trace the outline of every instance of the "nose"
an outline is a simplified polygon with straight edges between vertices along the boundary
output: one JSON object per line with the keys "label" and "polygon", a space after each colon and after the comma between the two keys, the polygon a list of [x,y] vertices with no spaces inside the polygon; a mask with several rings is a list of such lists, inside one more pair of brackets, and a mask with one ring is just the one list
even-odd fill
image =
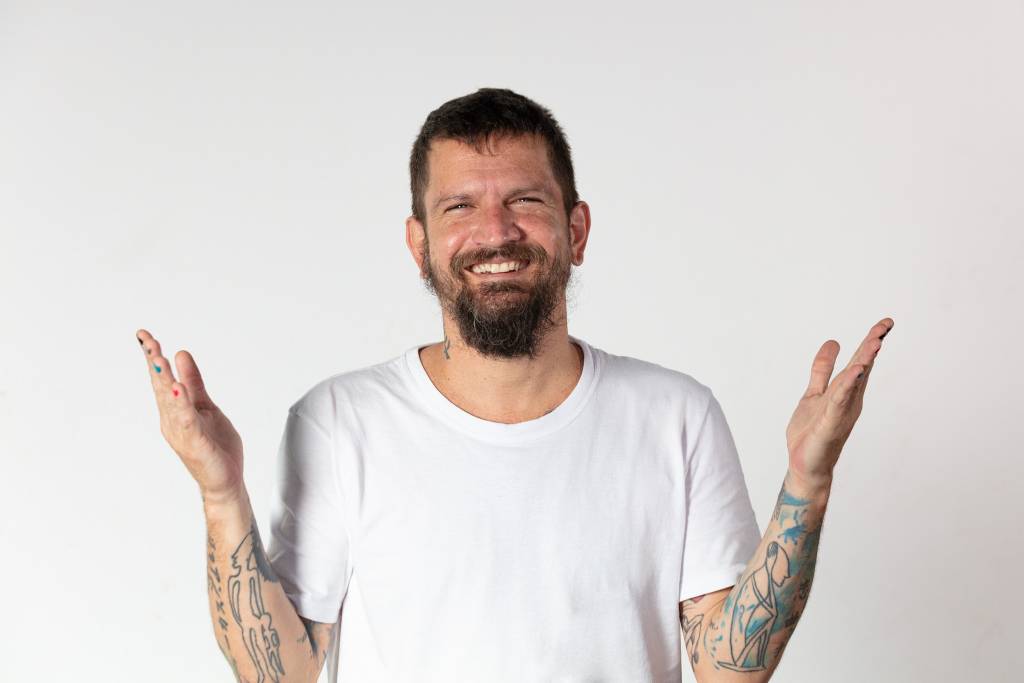
{"label": "nose", "polygon": [[500,202],[490,204],[478,213],[479,219],[474,227],[472,238],[473,243],[482,247],[497,247],[507,242],[520,240],[522,236],[522,230],[516,225],[514,213]]}

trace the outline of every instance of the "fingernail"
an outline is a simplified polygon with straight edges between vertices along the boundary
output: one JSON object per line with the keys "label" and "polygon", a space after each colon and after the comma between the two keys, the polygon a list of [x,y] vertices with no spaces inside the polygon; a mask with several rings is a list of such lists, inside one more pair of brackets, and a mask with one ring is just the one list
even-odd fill
{"label": "fingernail", "polygon": [[137,339],[140,345],[144,344],[143,343],[143,339],[142,341],[141,337],[137,336]]}
{"label": "fingernail", "polygon": [[856,379],[858,379],[858,380],[862,378],[864,374],[864,372],[863,371],[858,374]]}
{"label": "fingernail", "polygon": [[172,392],[175,397],[177,397],[179,393],[179,391],[175,388],[176,389],[172,389]]}
{"label": "fingernail", "polygon": [[161,368],[158,364],[154,364],[154,367],[157,373],[161,373],[162,372]]}

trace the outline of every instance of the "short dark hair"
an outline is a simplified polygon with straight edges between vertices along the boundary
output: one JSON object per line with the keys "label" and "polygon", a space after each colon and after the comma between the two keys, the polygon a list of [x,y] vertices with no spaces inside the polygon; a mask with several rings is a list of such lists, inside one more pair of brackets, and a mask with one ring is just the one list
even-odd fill
{"label": "short dark hair", "polygon": [[449,100],[428,115],[413,145],[410,157],[410,186],[412,198],[412,213],[422,223],[426,224],[424,197],[429,180],[428,155],[432,141],[436,139],[454,139],[473,146],[480,153],[492,137],[507,137],[537,134],[547,143],[549,161],[555,178],[561,190],[565,210],[568,215],[579,199],[576,187],[570,147],[560,126],[549,110],[530,99],[509,89],[480,88],[476,92]]}

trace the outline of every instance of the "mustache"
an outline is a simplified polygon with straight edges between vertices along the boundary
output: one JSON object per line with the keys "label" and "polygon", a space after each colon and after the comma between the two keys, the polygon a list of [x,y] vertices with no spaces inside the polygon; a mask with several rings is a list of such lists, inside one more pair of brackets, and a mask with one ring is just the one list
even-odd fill
{"label": "mustache", "polygon": [[540,246],[516,244],[508,244],[499,248],[483,249],[461,255],[452,259],[450,265],[453,272],[457,275],[461,275],[464,269],[476,263],[493,259],[499,259],[523,261],[529,261],[542,265],[548,260],[548,255]]}

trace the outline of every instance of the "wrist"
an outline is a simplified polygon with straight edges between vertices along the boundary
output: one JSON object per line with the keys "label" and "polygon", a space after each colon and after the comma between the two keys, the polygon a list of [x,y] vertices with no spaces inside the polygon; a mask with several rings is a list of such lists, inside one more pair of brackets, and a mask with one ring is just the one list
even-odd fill
{"label": "wrist", "polygon": [[238,487],[221,491],[207,491],[200,488],[200,493],[203,503],[204,511],[208,517],[215,516],[232,515],[251,506],[244,484]]}
{"label": "wrist", "polygon": [[832,473],[825,475],[809,475],[797,472],[790,468],[788,468],[785,479],[785,488],[795,496],[808,500],[814,500],[827,499],[830,493],[832,482]]}

